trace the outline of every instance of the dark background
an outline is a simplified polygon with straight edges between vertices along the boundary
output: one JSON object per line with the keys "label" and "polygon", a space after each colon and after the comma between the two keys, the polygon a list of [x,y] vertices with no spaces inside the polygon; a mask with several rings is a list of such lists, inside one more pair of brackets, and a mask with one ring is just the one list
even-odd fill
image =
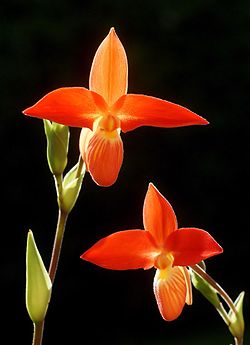
{"label": "dark background", "polygon": [[[1,157],[1,305],[1,334],[5,344],[31,344],[32,326],[25,309],[25,251],[27,230],[31,227],[46,265],[49,261],[57,215],[57,207],[53,180],[46,163],[46,145],[42,121],[26,117],[20,113],[49,91],[62,86],[88,86],[89,71],[95,51],[113,25],[127,52],[129,63],[129,92],[153,95],[186,106],[207,119],[211,125],[169,129],[143,127],[122,136],[125,150],[124,162],[117,183],[109,188],[101,188],[94,184],[87,173],[79,199],[68,221],[60,264],[46,321],[44,344],[96,345],[227,344],[233,341],[223,322],[211,305],[195,290],[193,307],[186,306],[178,320],[168,323],[161,319],[154,299],[152,287],[154,270],[145,271],[141,270],[121,272],[105,270],[80,260],[79,256],[100,238],[115,231],[132,228],[142,228],[142,207],[148,184],[151,180],[171,203],[175,210],[180,227],[195,226],[208,230],[224,248],[224,254],[206,261],[208,272],[226,289],[234,300],[243,289],[246,293],[244,308],[247,330],[249,326],[249,203],[249,126],[247,100],[249,81],[249,24],[250,10],[248,1],[191,0],[187,1],[167,0],[141,1],[19,0],[2,0],[0,6],[0,23]],[[68,169],[77,162],[79,129],[71,129],[71,137]],[[249,332],[244,343],[250,345]]]}

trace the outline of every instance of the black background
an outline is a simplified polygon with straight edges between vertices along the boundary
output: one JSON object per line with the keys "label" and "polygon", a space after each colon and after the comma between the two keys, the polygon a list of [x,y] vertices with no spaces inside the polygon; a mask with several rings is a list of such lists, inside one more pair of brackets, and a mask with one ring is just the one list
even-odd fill
{"label": "black background", "polygon": [[[121,272],[105,270],[80,260],[79,256],[100,238],[115,231],[133,228],[142,228],[142,207],[148,183],[152,181],[174,207],[180,227],[195,226],[209,231],[224,248],[224,254],[207,260],[208,272],[223,286],[234,299],[242,289],[246,291],[245,305],[246,329],[249,325],[249,147],[249,127],[247,98],[249,83],[249,1],[178,0],[130,1],[30,0],[24,1],[3,0],[0,5],[0,33],[1,147],[1,296],[2,310],[1,333],[5,344],[31,344],[32,324],[25,310],[25,251],[27,230],[31,228],[44,261],[48,266],[57,216],[57,207],[53,180],[46,163],[46,145],[42,121],[26,117],[20,112],[49,91],[62,86],[87,86],[91,62],[98,46],[113,25],[126,50],[129,63],[129,92],[156,96],[186,106],[207,119],[211,125],[169,129],[143,127],[122,136],[125,150],[124,162],[117,183],[110,188],[102,188],[95,185],[87,173],[79,199],[68,221],[61,259],[45,327],[44,344],[100,345],[197,344],[228,344],[232,339],[225,325],[211,305],[195,290],[193,307],[186,306],[178,320],[168,323],[162,320],[157,309],[152,290],[154,270],[145,271],[141,270]],[[68,169],[77,162],[79,129],[71,129],[71,136]],[[244,344],[249,344],[249,334]]]}

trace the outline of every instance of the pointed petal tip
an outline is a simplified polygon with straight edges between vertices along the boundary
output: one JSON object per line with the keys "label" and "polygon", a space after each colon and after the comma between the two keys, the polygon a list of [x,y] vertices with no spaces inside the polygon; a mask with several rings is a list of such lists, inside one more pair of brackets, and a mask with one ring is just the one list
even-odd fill
{"label": "pointed petal tip", "polygon": [[148,186],[148,190],[149,194],[151,192],[157,192],[155,193],[161,194],[158,189],[154,184],[155,183],[149,182]]}
{"label": "pointed petal tip", "polygon": [[80,255],[80,259],[87,261],[92,262],[91,259],[92,259],[91,254],[91,248],[89,248],[89,249],[85,251],[85,252]]}
{"label": "pointed petal tip", "polygon": [[149,182],[148,187],[148,189],[153,189],[158,191],[158,190],[154,184],[153,182]]}
{"label": "pointed petal tip", "polygon": [[209,256],[213,256],[221,254],[225,251],[224,250],[220,244],[211,236],[211,255]]}
{"label": "pointed petal tip", "polygon": [[202,125],[206,125],[210,124],[209,121],[208,122],[205,118],[201,117],[200,116],[201,121],[200,124]]}
{"label": "pointed petal tip", "polygon": [[83,259],[83,261],[85,257],[85,253],[84,253],[80,255],[80,259]]}
{"label": "pointed petal tip", "polygon": [[224,250],[217,242],[218,248],[218,249],[217,253],[220,254],[224,252]]}
{"label": "pointed petal tip", "polygon": [[27,115],[29,115],[32,108],[33,107],[31,107],[24,109],[22,112],[22,114]]}
{"label": "pointed petal tip", "polygon": [[209,121],[208,121],[203,117],[195,113],[193,113],[195,117],[193,118],[194,122],[191,124],[196,125],[206,125],[210,124]]}
{"label": "pointed petal tip", "polygon": [[110,34],[115,34],[116,32],[115,33],[115,28],[113,27],[111,27],[109,33]]}

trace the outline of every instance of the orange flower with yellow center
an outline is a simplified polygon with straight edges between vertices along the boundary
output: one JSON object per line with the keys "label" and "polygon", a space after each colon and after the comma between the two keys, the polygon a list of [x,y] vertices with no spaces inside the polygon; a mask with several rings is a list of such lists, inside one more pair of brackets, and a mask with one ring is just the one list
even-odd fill
{"label": "orange flower with yellow center", "polygon": [[57,89],[47,94],[34,105],[24,110],[23,113],[30,116],[46,119],[69,126],[82,127],[80,138],[80,152],[93,179],[100,186],[110,186],[116,181],[123,161],[123,145],[120,135],[120,131],[127,132],[141,126],[150,126],[171,128],[182,126],[208,124],[206,120],[189,110],[176,104],[154,97],[137,94],[127,94],[128,74],[128,67],[126,54],[123,46],[112,27],[110,32],[100,45],[95,55],[90,72],[89,89],[82,87],[66,87]]}
{"label": "orange flower with yellow center", "polygon": [[154,292],[160,313],[165,320],[170,321],[176,319],[180,314],[185,304],[192,304],[192,293],[189,272],[185,266],[190,266],[195,264],[212,256],[219,254],[223,251],[221,247],[209,233],[203,230],[196,228],[178,228],[177,221],[174,211],[169,203],[151,182],[144,201],[143,216],[144,230],[135,229],[116,232],[100,240],[84,253],[81,258],[104,268],[116,270],[139,269],[139,268],[148,269],[154,267],[156,268],[156,272],[153,285]]}

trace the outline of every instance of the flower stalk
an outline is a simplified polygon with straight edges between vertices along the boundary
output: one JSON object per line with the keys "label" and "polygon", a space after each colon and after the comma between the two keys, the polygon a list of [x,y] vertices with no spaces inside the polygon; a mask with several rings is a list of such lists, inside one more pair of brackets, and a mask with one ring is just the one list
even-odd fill
{"label": "flower stalk", "polygon": [[38,345],[42,344],[43,333],[44,327],[44,319],[43,321],[39,323],[35,323],[33,324],[34,326],[33,338],[32,345]]}
{"label": "flower stalk", "polygon": [[197,264],[192,266],[191,265],[192,270],[193,270],[213,287],[221,297],[222,297],[229,307],[230,308],[232,309],[234,313],[237,313],[237,311],[231,298],[230,297],[220,285],[209,275]]}
{"label": "flower stalk", "polygon": [[[51,257],[49,269],[48,273],[51,280],[52,285],[53,285],[55,278],[60,257],[61,250],[68,216],[74,206],[78,196],[81,186],[85,170],[84,167],[84,163],[80,155],[78,162],[74,168],[68,173],[67,181],[65,182],[67,174],[64,179],[62,174],[53,175],[54,177],[57,196],[58,208],[58,218],[53,247]],[[44,326],[45,318],[39,323],[34,323],[34,329],[32,345],[41,345],[42,343]],[[71,194],[65,192],[70,189]]]}
{"label": "flower stalk", "polygon": [[[54,283],[55,278],[59,260],[60,256],[63,239],[67,220],[68,214],[65,213],[59,208],[57,225],[53,248],[51,258],[49,270],[49,274],[52,284]],[[44,325],[45,319],[38,323],[34,323],[34,329],[32,345],[40,345],[42,344]]]}
{"label": "flower stalk", "polygon": [[57,269],[60,256],[63,239],[67,220],[68,216],[68,214],[63,211],[59,208],[58,217],[58,221],[56,231],[52,253],[51,258],[49,270],[49,275],[53,285],[53,281],[54,282]]}
{"label": "flower stalk", "polygon": [[[234,337],[235,345],[243,345],[244,331],[244,321],[242,308],[244,295],[244,292],[241,292],[235,302],[234,302],[222,287],[208,274],[205,271],[198,263],[190,267],[193,271],[205,281],[210,287],[210,288],[215,290],[215,294],[219,294],[219,295],[226,303],[229,308],[229,312],[227,313],[222,303],[214,303],[210,300],[209,296],[203,293],[206,298],[213,304],[220,315],[228,327],[230,332]],[[199,290],[200,289],[196,286]]]}

